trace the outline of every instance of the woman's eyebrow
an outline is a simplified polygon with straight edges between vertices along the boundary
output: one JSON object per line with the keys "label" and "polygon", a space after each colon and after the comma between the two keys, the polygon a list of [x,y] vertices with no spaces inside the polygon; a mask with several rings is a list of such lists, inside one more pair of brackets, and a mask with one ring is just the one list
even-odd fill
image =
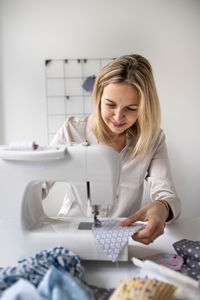
{"label": "woman's eyebrow", "polygon": [[114,101],[110,99],[106,98],[103,98],[103,99],[114,103]]}
{"label": "woman's eyebrow", "polygon": [[[115,104],[116,103],[112,100],[107,98],[102,98],[105,100],[111,102]],[[138,104],[128,104],[130,105],[126,105],[126,107],[133,106],[137,106],[138,108]]]}

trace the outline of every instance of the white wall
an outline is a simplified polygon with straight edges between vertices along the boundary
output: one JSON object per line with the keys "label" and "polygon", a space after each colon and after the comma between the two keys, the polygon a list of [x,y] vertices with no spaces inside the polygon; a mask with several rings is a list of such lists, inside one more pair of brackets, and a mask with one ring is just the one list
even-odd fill
{"label": "white wall", "polygon": [[183,202],[183,216],[199,215],[200,209],[200,140],[199,136],[200,120],[199,114],[200,108],[200,94],[199,90],[200,82],[199,72],[200,68],[200,40],[199,36],[200,22],[200,1],[195,0],[83,0],[0,0],[0,15],[1,19],[0,48],[0,143],[8,143],[13,140],[22,139],[35,139],[42,144],[47,143],[47,131],[44,65],[44,60],[48,58],[69,58],[114,57],[124,54],[137,53],[144,55],[152,64],[154,71],[162,108],[163,116],[162,126],[166,133],[174,180],[179,194]]}

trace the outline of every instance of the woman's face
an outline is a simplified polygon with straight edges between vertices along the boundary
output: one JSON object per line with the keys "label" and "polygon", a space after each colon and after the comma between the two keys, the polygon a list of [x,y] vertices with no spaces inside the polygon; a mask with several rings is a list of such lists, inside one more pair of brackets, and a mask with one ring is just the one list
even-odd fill
{"label": "woman's face", "polygon": [[138,117],[139,97],[137,89],[133,85],[129,85],[125,83],[113,83],[108,85],[104,88],[101,100],[101,114],[104,121],[110,130],[114,135],[118,135],[125,134],[126,130],[132,126],[136,122]]}

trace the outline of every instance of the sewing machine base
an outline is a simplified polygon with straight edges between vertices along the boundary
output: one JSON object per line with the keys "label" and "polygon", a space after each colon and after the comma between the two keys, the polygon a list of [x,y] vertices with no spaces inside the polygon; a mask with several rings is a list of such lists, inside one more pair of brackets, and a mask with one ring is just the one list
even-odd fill
{"label": "sewing machine base", "polygon": [[[62,219],[48,219],[39,226],[29,233],[33,236],[35,235],[39,237],[40,235],[44,238],[46,236],[53,240],[55,239],[59,241],[56,243],[70,250],[79,255],[81,259],[88,260],[102,260],[104,261],[111,260],[103,251],[100,247],[92,232],[92,230],[87,228],[92,226],[93,222],[93,218],[75,218],[77,219],[72,218]],[[119,261],[128,261],[128,244],[122,250],[118,258]],[[87,227],[84,229],[85,225]]]}
{"label": "sewing machine base", "polygon": [[[93,218],[75,218],[60,219],[54,218],[45,218],[34,227],[29,230],[24,231],[23,235],[18,235],[13,232],[13,235],[9,237],[5,237],[4,241],[8,246],[2,254],[0,258],[0,267],[4,267],[10,265],[15,265],[17,261],[26,257],[33,256],[38,252],[45,249],[50,249],[57,246],[62,246],[67,249],[72,251],[76,254],[79,255],[82,260],[111,261],[111,260],[103,251],[100,247],[91,230],[85,229],[78,229],[80,223],[87,222],[92,223]],[[119,254],[118,261],[128,261],[128,243]],[[8,225],[7,219],[6,221],[7,232],[11,231],[9,227],[13,228],[12,224]],[[15,244],[15,247],[10,247]],[[0,232],[1,234],[1,227]]]}

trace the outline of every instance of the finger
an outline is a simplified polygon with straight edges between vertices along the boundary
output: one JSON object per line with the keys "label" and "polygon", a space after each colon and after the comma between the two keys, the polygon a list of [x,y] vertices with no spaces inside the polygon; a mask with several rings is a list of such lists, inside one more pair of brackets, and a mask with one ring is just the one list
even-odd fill
{"label": "finger", "polygon": [[137,238],[137,236],[133,235],[132,238],[133,240],[144,244],[147,245],[154,242],[154,240],[160,236],[161,235],[163,234],[159,234],[154,237],[148,238]]}
{"label": "finger", "polygon": [[156,227],[153,221],[153,220],[150,219],[145,227],[145,228],[142,229],[136,233],[135,233],[134,237],[137,237],[139,239],[148,238],[146,239],[152,238],[155,233],[156,229]]}
{"label": "finger", "polygon": [[136,241],[144,244],[147,244],[154,243],[152,242],[164,233],[160,232],[156,234],[157,235],[146,237],[138,237],[138,235],[136,234],[132,236],[132,239]]}
{"label": "finger", "polygon": [[153,242],[153,240],[145,239],[138,239],[134,238],[134,237],[133,235],[132,239],[137,242],[147,245]]}
{"label": "finger", "polygon": [[127,218],[119,223],[120,226],[128,226],[132,224],[137,221],[145,221],[144,218],[142,211],[141,210],[139,211],[133,215]]}
{"label": "finger", "polygon": [[150,219],[146,227],[143,229],[139,231],[133,235],[133,239],[137,241],[144,241],[149,243],[153,240],[154,240],[159,236],[163,234],[164,230],[164,224],[155,222],[154,220]]}

